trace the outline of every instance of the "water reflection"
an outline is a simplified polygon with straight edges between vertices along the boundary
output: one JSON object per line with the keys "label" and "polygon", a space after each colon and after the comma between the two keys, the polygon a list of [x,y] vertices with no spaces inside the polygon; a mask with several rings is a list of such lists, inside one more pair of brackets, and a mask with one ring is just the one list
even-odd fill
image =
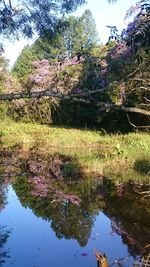
{"label": "water reflection", "polygon": [[[39,154],[38,149],[32,150],[28,149],[27,153],[21,153],[21,148],[15,147],[13,153],[9,152],[9,158],[6,152],[1,155],[3,155],[1,160],[3,167],[3,184],[10,180],[18,198],[23,207],[31,209],[34,214],[50,224],[58,239],[76,240],[81,247],[85,247],[95,239],[91,237],[93,229],[96,229],[95,221],[101,210],[109,219],[111,230],[102,244],[96,243],[97,248],[106,252],[107,248],[105,244],[110,245],[111,236],[115,235],[121,236],[122,244],[117,248],[118,254],[118,259],[125,244],[128,248],[128,253],[134,257],[144,255],[149,253],[150,229],[150,198],[142,198],[140,192],[148,189],[141,186],[128,184],[122,184],[115,186],[111,181],[106,179],[102,182],[101,180],[87,179],[83,177],[82,171],[76,159],[72,157],[57,153],[51,154]],[[106,229],[106,222],[101,226],[104,233]],[[1,200],[4,204],[5,197],[4,195]]]}
{"label": "water reflection", "polygon": [[[140,186],[136,185],[126,184],[123,190],[124,191],[120,196],[120,192],[118,195],[118,189],[112,188],[108,193],[105,189],[105,201],[106,205],[105,214],[111,219],[112,223],[112,230],[122,237],[122,242],[128,245],[129,252],[133,255],[139,255],[144,252],[144,248],[149,244],[150,238],[150,198],[144,199],[140,193],[146,190],[146,187],[143,186],[139,188]],[[149,248],[150,250],[150,245]]]}
{"label": "water reflection", "polygon": [[[95,217],[104,204],[100,196],[95,194],[96,188],[93,188],[93,196],[88,196],[85,194],[81,195],[81,191],[83,184],[75,183],[70,183],[50,181],[45,181],[48,189],[47,196],[35,195],[35,188],[32,187],[31,178],[25,177],[20,177],[14,182],[13,187],[23,206],[26,207],[30,207],[36,215],[36,216],[41,217],[45,220],[51,221],[51,227],[55,232],[58,238],[75,239],[78,241],[81,246],[85,246],[87,244],[91,231],[94,221]],[[77,190],[78,192],[78,199],[81,198],[80,206],[77,201],[73,202],[75,197],[75,201],[77,197]]]}
{"label": "water reflection", "polygon": [[9,254],[7,250],[5,250],[5,245],[7,241],[8,237],[9,239],[10,231],[7,230],[5,226],[1,226],[0,224],[0,266],[2,266],[5,262],[6,258],[9,258]]}
{"label": "water reflection", "polygon": [[[0,266],[2,266],[5,262],[6,258],[10,257],[9,256],[9,254],[7,250],[6,248],[5,250],[5,246],[6,244],[8,239],[11,232],[8,230],[7,230],[6,226],[4,226],[0,225]],[[7,185],[1,177],[0,182],[0,214],[4,209],[5,207],[7,202],[6,199],[7,201],[6,195],[6,191]]]}

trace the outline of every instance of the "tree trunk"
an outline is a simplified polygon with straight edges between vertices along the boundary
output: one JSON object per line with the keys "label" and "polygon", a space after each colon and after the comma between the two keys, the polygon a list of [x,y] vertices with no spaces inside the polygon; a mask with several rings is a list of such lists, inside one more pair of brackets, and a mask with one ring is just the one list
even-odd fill
{"label": "tree trunk", "polygon": [[[7,94],[1,94],[0,97],[0,101],[7,101],[7,100],[11,101],[15,99],[28,98],[39,98],[43,97],[58,98],[64,100],[72,101],[76,101],[85,103],[89,104],[94,101],[97,106],[99,107],[100,111],[100,112],[104,111],[108,112],[112,110],[118,110],[123,111],[127,113],[137,113],[143,115],[150,116],[150,111],[144,109],[140,109],[135,107],[126,107],[122,105],[118,105],[110,103],[100,102],[97,101],[92,99],[91,101],[90,97],[88,100],[88,96],[92,94],[99,93],[106,90],[107,89],[98,89],[100,90],[90,91],[85,92],[78,94],[70,94],[66,95],[61,93],[54,93],[47,90],[43,91],[32,92],[26,93],[27,92],[22,92]],[[82,97],[86,97],[85,99]]]}

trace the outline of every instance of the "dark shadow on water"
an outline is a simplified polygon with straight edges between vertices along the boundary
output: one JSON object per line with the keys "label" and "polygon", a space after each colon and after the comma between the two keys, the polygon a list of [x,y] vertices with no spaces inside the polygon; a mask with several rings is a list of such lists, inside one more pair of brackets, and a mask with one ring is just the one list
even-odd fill
{"label": "dark shadow on water", "polygon": [[121,236],[123,243],[128,245],[128,249],[130,254],[135,256],[136,255],[140,255],[144,253],[144,248],[149,244],[150,236],[150,214],[149,210],[150,206],[150,198],[143,199],[142,195],[139,193],[148,189],[148,186],[140,186],[137,184],[129,184],[131,183],[124,184],[120,184],[116,187],[111,181],[106,179],[104,182],[105,192],[105,202],[106,206],[105,213],[111,220],[112,224],[112,232],[116,233]]}

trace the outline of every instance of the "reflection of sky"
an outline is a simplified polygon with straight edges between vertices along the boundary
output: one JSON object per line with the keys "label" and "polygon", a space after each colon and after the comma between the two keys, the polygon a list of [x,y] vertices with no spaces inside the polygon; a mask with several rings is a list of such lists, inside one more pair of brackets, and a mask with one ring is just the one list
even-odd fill
{"label": "reflection of sky", "polygon": [[[78,9],[78,11],[74,14],[76,15],[80,15],[84,12],[85,8],[89,8],[91,10],[95,20],[100,38],[103,43],[107,42],[109,34],[109,29],[105,26],[110,25],[116,25],[119,30],[122,30],[126,25],[124,21],[125,14],[128,9],[138,1],[136,0],[117,0],[117,3],[113,4],[108,4],[107,0],[87,0],[88,4],[83,7]],[[10,65],[12,65],[23,48],[26,44],[30,44],[32,41],[22,39],[19,41],[14,43],[14,44],[7,42],[5,42],[5,46],[6,56],[10,61]]]}
{"label": "reflection of sky", "polygon": [[[96,261],[92,251],[95,247],[98,251],[104,252],[108,255],[110,263],[117,259],[128,255],[127,247],[121,243],[121,238],[117,235],[111,236],[111,225],[109,220],[102,212],[96,217],[91,236],[86,247],[81,248],[75,240],[65,240],[64,238],[60,240],[57,239],[54,232],[50,229],[50,222],[43,221],[42,219],[35,216],[30,209],[22,207],[17,198],[13,190],[10,187],[8,198],[8,204],[0,215],[0,223],[7,226],[8,228],[12,228],[12,232],[8,240],[6,245],[9,250],[10,257],[3,266],[8,267],[12,266],[19,267],[28,267],[32,266],[41,267],[59,267],[57,266],[66,267],[92,267],[96,266]],[[81,256],[82,253],[86,253],[88,256]]]}

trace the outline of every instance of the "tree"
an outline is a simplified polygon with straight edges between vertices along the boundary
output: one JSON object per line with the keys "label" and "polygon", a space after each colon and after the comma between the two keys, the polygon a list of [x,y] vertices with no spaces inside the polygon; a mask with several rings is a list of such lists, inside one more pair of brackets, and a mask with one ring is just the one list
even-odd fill
{"label": "tree", "polygon": [[58,1],[46,0],[26,0],[22,1],[8,0],[10,1],[4,0],[0,2],[0,34],[8,36],[12,36],[19,37],[20,32],[23,36],[32,37],[35,32],[42,36],[47,30],[54,34],[56,26],[61,25],[61,15],[67,14],[75,11],[78,6],[84,4],[86,0],[62,0]]}
{"label": "tree", "polygon": [[89,51],[91,47],[95,46],[98,42],[98,35],[96,29],[96,25],[92,14],[90,10],[88,8],[83,14],[82,16],[78,18],[74,17],[70,17],[68,20],[68,24],[69,24],[64,34],[65,43],[68,56],[70,57],[78,53],[82,53],[84,51]]}
{"label": "tree", "polygon": [[38,57],[34,52],[29,46],[26,46],[22,51],[15,64],[13,68],[12,73],[16,76],[23,86],[27,86],[26,85],[29,75],[30,74],[32,73],[33,69],[32,63],[33,61],[38,59]]}
{"label": "tree", "polygon": [[6,72],[7,62],[6,60],[3,56],[2,51],[0,51],[0,92],[2,92],[4,88],[5,79],[7,71]]}
{"label": "tree", "polygon": [[[30,75],[34,70],[33,62],[39,60],[49,60],[50,63],[57,62],[59,66],[58,61],[63,61],[66,56],[72,57],[76,55],[80,56],[81,52],[89,52],[92,47],[96,45],[98,39],[97,34],[96,27],[94,19],[90,10],[86,10],[81,17],[71,17],[63,19],[66,26],[63,32],[59,32],[58,29],[53,39],[48,33],[38,38],[33,45],[25,47],[22,51],[15,64],[13,68],[13,73],[19,80],[25,88]],[[56,71],[54,66],[51,67],[54,68],[54,76],[56,75]]]}
{"label": "tree", "polygon": [[49,33],[45,33],[45,35],[44,36],[40,36],[31,47],[31,49],[35,51],[35,55],[36,53],[40,59],[47,59],[51,61],[52,59],[57,58],[57,60],[62,58],[64,60],[65,56],[71,57],[75,55],[82,50],[88,50],[92,47],[96,45],[98,41],[98,35],[96,29],[96,25],[92,14],[90,10],[86,9],[81,17],[79,17],[69,16],[68,18],[64,18],[63,23],[65,26],[63,29],[63,31],[59,31],[59,29],[55,32],[55,36],[52,37]]}

